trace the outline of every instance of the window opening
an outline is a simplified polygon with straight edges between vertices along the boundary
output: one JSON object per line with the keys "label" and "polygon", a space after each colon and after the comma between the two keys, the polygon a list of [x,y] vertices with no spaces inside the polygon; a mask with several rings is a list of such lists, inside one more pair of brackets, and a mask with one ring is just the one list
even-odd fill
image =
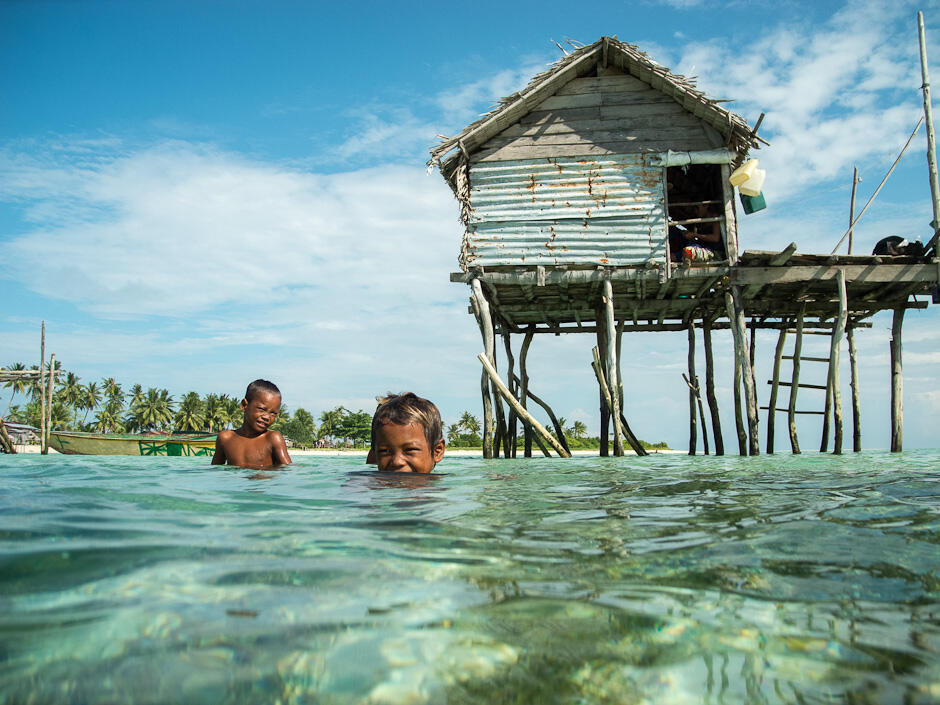
{"label": "window opening", "polygon": [[698,164],[666,168],[666,180],[668,215],[669,253],[671,261],[688,263],[727,259],[726,246],[723,235],[727,230],[725,224],[720,165]]}

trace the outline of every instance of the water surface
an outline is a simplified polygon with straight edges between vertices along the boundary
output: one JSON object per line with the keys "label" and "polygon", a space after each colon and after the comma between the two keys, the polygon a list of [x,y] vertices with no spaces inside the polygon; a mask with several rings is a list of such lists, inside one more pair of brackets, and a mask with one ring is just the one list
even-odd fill
{"label": "water surface", "polygon": [[940,692],[940,451],[708,459],[666,455],[645,458],[493,461],[445,458],[439,478],[391,477],[363,471],[362,458],[302,458],[290,471],[265,473],[210,466],[201,458],[0,456],[0,703],[698,703],[937,702]]}

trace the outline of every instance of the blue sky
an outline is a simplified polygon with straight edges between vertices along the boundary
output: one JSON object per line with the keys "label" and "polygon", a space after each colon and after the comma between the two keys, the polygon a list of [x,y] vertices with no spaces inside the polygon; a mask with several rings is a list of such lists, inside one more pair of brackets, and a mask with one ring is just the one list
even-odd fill
{"label": "blue sky", "polygon": [[[852,165],[860,168],[859,204],[872,193],[921,114],[915,11],[925,10],[931,60],[940,76],[940,15],[937,2],[597,2],[588,12],[567,2],[381,3],[8,0],[0,5],[0,188],[0,295],[6,304],[0,324],[0,363],[37,363],[40,320],[47,321],[48,348],[85,382],[112,375],[124,383],[238,395],[255,376],[278,382],[288,406],[319,412],[337,405],[369,409],[380,392],[410,389],[437,401],[447,422],[466,409],[479,413],[479,334],[467,308],[467,287],[449,283],[462,235],[456,204],[438,172],[428,175],[423,164],[438,134],[454,134],[562,54],[554,42],[591,42],[606,34],[634,43],[676,72],[698,77],[700,87],[752,122],[766,111],[761,133],[773,145],[756,153],[767,173],[768,210],[741,219],[741,242],[746,249],[780,249],[793,240],[802,252],[829,252],[846,229]],[[638,436],[683,448],[687,441],[684,334],[629,335],[624,342],[627,411]],[[544,336],[530,352],[534,389],[562,415],[597,429],[597,394],[590,368],[590,340]],[[937,313],[909,311],[905,323],[905,447],[935,446],[940,397]],[[888,233],[929,239],[930,208],[923,129],[857,231],[857,253]],[[861,355],[863,443],[874,448],[888,445],[888,315],[857,336]],[[719,392],[730,447],[730,337],[716,337]],[[774,339],[761,333],[757,342],[759,395],[764,404]],[[799,427],[806,448],[818,444],[818,418]]]}

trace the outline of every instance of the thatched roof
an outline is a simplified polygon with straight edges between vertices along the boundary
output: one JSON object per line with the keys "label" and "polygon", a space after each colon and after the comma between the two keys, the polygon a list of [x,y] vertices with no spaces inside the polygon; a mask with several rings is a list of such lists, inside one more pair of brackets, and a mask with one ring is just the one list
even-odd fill
{"label": "thatched roof", "polygon": [[444,139],[440,144],[430,150],[431,156],[428,165],[438,165],[448,179],[460,154],[470,155],[488,140],[518,121],[545,99],[553,95],[571,80],[585,74],[597,63],[618,68],[645,82],[652,88],[676,100],[683,108],[710,125],[726,139],[728,147],[743,156],[751,147],[758,148],[758,139],[746,120],[726,109],[697,89],[691,79],[675,74],[652,60],[635,46],[610,37],[603,37],[592,44],[580,48],[551,65],[547,70],[535,76],[523,90],[501,99],[498,106],[467,127],[458,135]]}

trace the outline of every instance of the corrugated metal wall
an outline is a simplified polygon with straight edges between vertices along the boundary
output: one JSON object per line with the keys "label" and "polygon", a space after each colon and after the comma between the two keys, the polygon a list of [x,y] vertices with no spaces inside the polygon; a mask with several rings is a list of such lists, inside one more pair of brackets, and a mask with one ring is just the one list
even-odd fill
{"label": "corrugated metal wall", "polygon": [[564,157],[481,163],[471,165],[470,174],[472,214],[463,255],[465,266],[591,264],[604,265],[635,265],[665,258],[666,242],[663,196],[664,168],[644,166],[642,154],[587,157]]}

